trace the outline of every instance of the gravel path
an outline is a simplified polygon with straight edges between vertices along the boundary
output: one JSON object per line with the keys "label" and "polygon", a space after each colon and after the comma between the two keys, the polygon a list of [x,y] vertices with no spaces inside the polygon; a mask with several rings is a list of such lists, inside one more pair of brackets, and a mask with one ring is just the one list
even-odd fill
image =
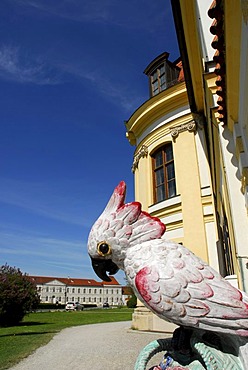
{"label": "gravel path", "polygon": [[[164,338],[166,334],[158,333],[139,332],[131,330],[131,320],[125,322],[109,323],[79,326],[65,329],[55,335],[53,339],[46,345],[38,349],[31,355],[12,368],[14,370],[95,370],[133,370],[136,359],[141,349],[150,342],[156,339]],[[162,358],[163,353],[157,355],[149,362],[150,366],[158,364]]]}

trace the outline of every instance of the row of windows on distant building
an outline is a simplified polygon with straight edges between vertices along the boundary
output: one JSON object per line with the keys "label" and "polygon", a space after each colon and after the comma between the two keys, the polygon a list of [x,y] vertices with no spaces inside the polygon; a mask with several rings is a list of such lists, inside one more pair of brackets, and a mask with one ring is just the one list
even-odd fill
{"label": "row of windows on distant building", "polygon": [[[102,303],[107,302],[110,304],[118,304],[122,302],[122,299],[119,297],[109,297],[105,296],[104,298],[100,297],[75,297],[73,296],[68,298],[70,299],[66,299],[73,302],[88,303]],[[59,302],[60,303],[64,303],[65,298],[62,296],[51,297],[47,296],[45,298],[45,302],[50,302],[51,300],[55,300]]]}
{"label": "row of windows on distant building", "polygon": [[[94,294],[101,294],[103,293],[103,289],[101,287],[100,289],[94,288],[96,289],[88,288],[69,288],[67,287],[65,291],[65,288],[60,287],[54,288],[56,287],[46,287],[45,290],[45,292],[57,293],[61,293],[66,291],[68,293],[75,294],[73,293]],[[107,294],[118,294],[118,290],[116,289],[104,289],[104,293]],[[42,288],[40,286],[38,289],[38,292],[41,292]]]}

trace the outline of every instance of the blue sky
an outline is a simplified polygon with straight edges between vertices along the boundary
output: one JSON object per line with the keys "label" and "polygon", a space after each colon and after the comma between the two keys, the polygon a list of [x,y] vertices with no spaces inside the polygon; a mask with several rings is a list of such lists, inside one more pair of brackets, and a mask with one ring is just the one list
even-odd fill
{"label": "blue sky", "polygon": [[[170,1],[129,0],[125,1],[102,0],[1,0],[0,5],[0,250],[1,264],[8,263],[31,275],[91,278],[97,279],[91,267],[86,248],[88,234],[92,225],[104,208],[115,186],[123,179],[127,184],[127,201],[133,201],[133,176],[131,169],[134,149],[126,140],[124,122],[148,97],[148,79],[143,73],[145,68],[156,56],[165,51],[169,52],[172,62],[179,56],[171,10]],[[117,274],[117,279],[123,283],[123,274]]]}

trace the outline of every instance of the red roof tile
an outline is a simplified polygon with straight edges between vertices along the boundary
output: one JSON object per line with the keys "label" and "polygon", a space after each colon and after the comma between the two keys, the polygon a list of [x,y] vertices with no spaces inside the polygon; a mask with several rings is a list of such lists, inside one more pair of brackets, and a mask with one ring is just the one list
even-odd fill
{"label": "red roof tile", "polygon": [[216,63],[215,72],[217,76],[216,82],[216,86],[218,86],[217,92],[216,92],[219,97],[216,103],[219,105],[218,112],[218,119],[225,124],[227,122],[226,99],[226,76],[225,53],[224,26],[224,17],[223,0],[214,0],[211,5],[208,12],[209,17],[213,19],[210,31],[214,36],[211,46],[216,50],[213,59]]}
{"label": "red roof tile", "polygon": [[36,283],[34,284],[46,284],[55,280],[57,280],[64,284],[68,286],[93,286],[114,285],[120,285],[116,279],[114,277],[110,276],[111,280],[111,282],[98,282],[93,279],[84,279],[74,278],[68,277],[70,278],[57,277],[37,276],[29,276],[30,279]]}

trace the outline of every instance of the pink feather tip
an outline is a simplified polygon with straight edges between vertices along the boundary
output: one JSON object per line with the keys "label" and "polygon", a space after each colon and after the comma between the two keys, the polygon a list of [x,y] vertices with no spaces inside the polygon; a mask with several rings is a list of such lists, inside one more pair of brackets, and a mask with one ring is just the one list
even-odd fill
{"label": "pink feather tip", "polygon": [[120,181],[120,182],[116,187],[114,191],[114,192],[120,196],[124,196],[125,198],[126,192],[126,185],[124,181]]}
{"label": "pink feather tip", "polygon": [[150,222],[153,222],[160,226],[160,236],[162,236],[166,230],[166,226],[158,217],[152,216],[148,213],[144,211],[140,212],[146,217],[152,221]]}

